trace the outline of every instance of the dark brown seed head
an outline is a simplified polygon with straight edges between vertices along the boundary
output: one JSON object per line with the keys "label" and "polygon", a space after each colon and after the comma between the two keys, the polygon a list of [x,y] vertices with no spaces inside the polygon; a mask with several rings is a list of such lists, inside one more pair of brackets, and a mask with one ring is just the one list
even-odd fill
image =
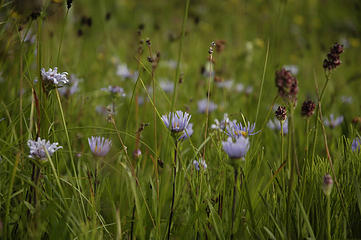
{"label": "dark brown seed head", "polygon": [[323,68],[329,70],[331,70],[335,68],[341,64],[340,58],[340,54],[343,53],[344,50],[343,45],[339,44],[340,43],[335,43],[330,49],[330,50],[323,62]]}
{"label": "dark brown seed head", "polygon": [[306,101],[304,101],[302,105],[301,111],[301,115],[305,117],[309,117],[313,115],[314,113],[315,108],[316,106],[314,102],[310,100]]}
{"label": "dark brown seed head", "polygon": [[279,106],[275,112],[275,114],[276,118],[280,121],[285,121],[287,117],[287,112],[286,107],[282,106]]}
{"label": "dark brown seed head", "polygon": [[298,82],[296,78],[292,75],[290,71],[288,71],[283,68],[281,70],[277,71],[276,70],[276,75],[275,82],[278,89],[278,94],[285,100],[294,104],[295,105],[297,101],[298,86]]}

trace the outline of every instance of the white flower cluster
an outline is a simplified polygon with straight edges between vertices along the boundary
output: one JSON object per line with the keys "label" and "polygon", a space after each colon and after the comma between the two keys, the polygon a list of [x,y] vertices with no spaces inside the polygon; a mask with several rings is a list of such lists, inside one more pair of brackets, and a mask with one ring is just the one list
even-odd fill
{"label": "white flower cluster", "polygon": [[66,72],[58,73],[58,70],[56,66],[54,69],[51,68],[47,71],[46,72],[44,68],[41,69],[41,75],[46,84],[50,84],[54,87],[61,87],[70,83],[67,77],[68,73]]}
{"label": "white flower cluster", "polygon": [[57,150],[62,148],[62,146],[58,146],[58,143],[50,143],[50,141],[46,141],[45,139],[40,139],[42,138],[38,137],[37,141],[32,140],[28,140],[27,144],[30,149],[30,151],[29,158],[42,160],[47,159],[46,150],[49,154],[49,156],[52,156]]}

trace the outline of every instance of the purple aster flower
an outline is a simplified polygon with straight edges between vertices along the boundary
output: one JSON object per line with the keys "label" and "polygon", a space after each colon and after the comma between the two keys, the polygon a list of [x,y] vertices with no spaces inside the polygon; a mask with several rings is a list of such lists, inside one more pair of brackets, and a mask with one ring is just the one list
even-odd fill
{"label": "purple aster flower", "polygon": [[229,80],[218,82],[216,82],[216,85],[218,88],[230,90],[233,86],[233,82],[235,82],[231,79]]}
{"label": "purple aster flower", "polygon": [[193,124],[191,123],[189,123],[186,128],[183,132],[183,134],[179,137],[178,141],[183,140],[185,140],[189,138],[193,133]]}
{"label": "purple aster flower", "polygon": [[213,103],[214,102],[209,101],[209,104],[207,99],[203,99],[199,101],[198,102],[198,112],[201,113],[206,113],[207,109],[207,104],[208,106],[208,111],[209,113],[212,112],[217,109],[217,104]]}
{"label": "purple aster flower", "polygon": [[109,139],[106,139],[103,137],[96,136],[98,137],[91,136],[93,137],[87,139],[91,150],[94,156],[98,157],[102,157],[106,155],[109,151],[111,147],[112,143],[113,142]]}
{"label": "purple aster flower", "polygon": [[205,171],[207,169],[207,165],[204,159],[199,159],[198,161],[196,160],[193,161],[193,164],[196,170],[199,171],[200,169],[200,164]]}
{"label": "purple aster flower", "polygon": [[47,70],[46,72],[44,68],[41,69],[41,73],[42,79],[44,83],[46,89],[49,91],[55,88],[59,88],[69,84],[69,81],[67,77],[68,73],[66,72],[58,73],[58,69],[56,66],[53,71],[53,69],[49,68],[48,72]]}
{"label": "purple aster flower", "polygon": [[328,118],[325,118],[324,120],[324,124],[329,127],[332,128],[334,128],[341,124],[343,122],[344,118],[342,115],[336,118],[335,119],[333,114],[330,114],[329,120]]}
{"label": "purple aster flower", "polygon": [[227,126],[229,126],[230,122],[230,118],[229,120],[228,115],[226,112],[223,117],[223,120],[220,121],[217,119],[214,120],[214,124],[211,125],[211,129],[215,129],[221,131],[225,131]]}
{"label": "purple aster flower", "polygon": [[[281,124],[279,120],[275,118],[274,120],[269,120],[269,123],[268,121],[267,125],[270,129],[279,131],[280,133],[281,129]],[[283,134],[287,134],[288,132],[288,117],[283,123]]]}
{"label": "purple aster flower", "polygon": [[177,133],[182,132],[186,129],[187,129],[191,116],[189,113],[185,112],[183,113],[182,111],[178,110],[178,111],[171,113],[173,112],[168,113],[168,115],[164,115],[163,114],[162,119],[167,128],[172,132]]}
{"label": "purple aster flower", "polygon": [[359,150],[361,150],[361,138],[357,137],[358,138],[355,138],[352,142],[351,148],[353,152],[355,152]]}
{"label": "purple aster flower", "polygon": [[249,138],[246,138],[241,135],[241,136],[238,137],[234,143],[233,139],[230,137],[228,137],[227,141],[222,141],[223,150],[224,150],[231,159],[237,159],[244,158],[248,151],[250,146],[249,142]]}
{"label": "purple aster flower", "polygon": [[132,76],[132,74],[128,68],[126,64],[119,64],[117,67],[116,75],[121,77],[124,78],[131,78]]}
{"label": "purple aster flower", "polygon": [[164,92],[168,93],[172,93],[174,89],[174,82],[172,82],[166,79],[161,79],[159,83],[160,87]]}
{"label": "purple aster flower", "polygon": [[242,93],[243,92],[245,88],[244,84],[240,83],[239,82],[236,86],[236,91],[240,93]]}
{"label": "purple aster flower", "polygon": [[352,104],[353,99],[352,98],[351,96],[341,96],[340,98],[342,103],[347,104]]}
{"label": "purple aster flower", "polygon": [[109,85],[108,88],[103,88],[100,90],[106,91],[112,94],[116,95],[118,94],[123,97],[126,95],[123,88],[122,88],[118,86],[113,86]]}
{"label": "purple aster flower", "polygon": [[251,124],[249,121],[248,124],[244,126],[240,123],[236,123],[238,122],[235,120],[234,120],[228,125],[230,126],[226,127],[226,131],[225,131],[228,136],[234,138],[232,139],[236,139],[241,136],[245,137],[254,135],[258,133],[259,133],[259,131],[255,132],[255,123]]}
{"label": "purple aster flower", "polygon": [[37,141],[32,140],[28,140],[27,144],[30,150],[30,154],[28,156],[29,158],[42,160],[46,160],[47,158],[46,150],[49,154],[49,156],[51,156],[58,150],[62,148],[62,146],[58,146],[58,143],[50,143],[50,141],[46,141],[45,139],[40,139],[42,138],[38,137]]}
{"label": "purple aster flower", "polygon": [[82,82],[83,80],[76,77],[76,75],[72,74],[70,76],[70,85],[65,86],[58,89],[60,95],[63,96],[70,96],[79,91],[79,82]]}

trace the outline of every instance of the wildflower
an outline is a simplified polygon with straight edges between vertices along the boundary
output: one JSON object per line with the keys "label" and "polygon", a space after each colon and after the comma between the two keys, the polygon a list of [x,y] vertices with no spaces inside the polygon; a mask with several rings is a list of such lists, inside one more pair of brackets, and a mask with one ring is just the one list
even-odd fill
{"label": "wildflower", "polygon": [[286,70],[283,67],[280,71],[276,71],[276,85],[278,89],[278,94],[287,102],[289,102],[295,105],[297,101],[298,86],[298,82],[296,78],[293,76],[291,72]]}
{"label": "wildflower", "polygon": [[200,169],[200,164],[205,171],[207,169],[207,165],[204,159],[199,159],[198,161],[196,160],[193,161],[193,164],[196,170],[199,171]]}
{"label": "wildflower", "polygon": [[299,71],[299,69],[297,65],[286,65],[282,67],[284,68],[284,69],[290,72],[294,75],[297,75]]}
{"label": "wildflower", "polygon": [[140,157],[142,153],[140,149],[138,148],[139,149],[135,149],[133,153],[133,157],[135,158],[139,158]]}
{"label": "wildflower", "polygon": [[332,128],[334,128],[341,124],[343,122],[344,118],[342,115],[337,117],[338,118],[334,118],[334,115],[332,114],[331,113],[329,119],[327,118],[324,119],[324,124],[329,127]]}
{"label": "wildflower", "polygon": [[358,138],[355,138],[352,142],[351,148],[353,152],[355,152],[359,150],[361,150],[361,138],[357,137]]}
{"label": "wildflower", "polygon": [[233,86],[233,82],[235,82],[231,79],[229,80],[218,82],[216,82],[216,84],[218,88],[230,90]]}
{"label": "wildflower", "polygon": [[172,82],[166,79],[161,79],[159,83],[160,86],[163,91],[167,93],[172,93],[174,89],[174,82]]}
{"label": "wildflower", "polygon": [[249,143],[249,138],[246,138],[242,136],[240,136],[234,142],[233,139],[230,137],[228,137],[227,141],[222,141],[223,150],[224,150],[231,159],[239,159],[244,158],[248,151],[250,146]]}
{"label": "wildflower", "polygon": [[110,105],[106,107],[107,106],[103,106],[99,105],[97,107],[96,105],[95,111],[99,114],[101,115],[116,114],[116,112],[113,112],[112,107]]}
{"label": "wildflower", "polygon": [[79,82],[80,82],[83,80],[78,78],[77,79],[76,75],[72,74],[70,76],[70,85],[65,86],[58,89],[60,95],[64,96],[68,96],[72,95],[77,92],[79,91]]}
{"label": "wildflower", "polygon": [[323,60],[323,68],[326,70],[331,70],[335,68],[341,64],[340,57],[340,55],[343,51],[343,45],[339,44],[340,43],[336,43],[330,48],[330,52],[327,54],[327,58]]}
{"label": "wildflower", "polygon": [[249,86],[245,89],[245,93],[248,95],[250,95],[253,91],[253,86]]}
{"label": "wildflower", "polygon": [[331,194],[332,189],[333,185],[333,181],[331,175],[327,174],[323,177],[323,180],[322,189],[325,195],[328,196]]}
{"label": "wildflower", "polygon": [[58,146],[58,143],[50,143],[50,141],[46,141],[45,139],[40,139],[42,138],[38,137],[37,141],[32,140],[28,140],[27,144],[30,150],[30,155],[29,153],[28,157],[34,159],[45,160],[47,159],[47,155],[46,152],[48,152],[49,156],[52,156],[57,150],[62,149],[62,146]]}
{"label": "wildflower", "polygon": [[214,120],[214,124],[211,125],[211,129],[215,129],[221,131],[225,131],[226,127],[229,125],[230,121],[229,117],[228,119],[228,115],[226,112],[223,117],[223,120],[220,121],[217,119]]}
{"label": "wildflower", "polygon": [[315,108],[316,106],[314,102],[310,100],[306,101],[304,101],[302,105],[301,111],[301,115],[305,117],[309,117],[313,115],[314,113]]}
{"label": "wildflower", "polygon": [[255,123],[251,124],[249,121],[248,124],[244,126],[240,123],[236,123],[238,122],[236,120],[232,120],[234,121],[230,122],[229,126],[226,127],[226,131],[225,132],[228,136],[234,138],[232,139],[236,139],[240,137],[241,136],[245,137],[254,135],[258,133],[259,133],[259,131],[255,132]]}
{"label": "wildflower", "polygon": [[353,100],[351,96],[341,96],[341,98],[340,98],[342,103],[347,104],[351,104]]}
{"label": "wildflower", "polygon": [[242,93],[243,92],[245,88],[243,84],[242,83],[238,83],[236,86],[236,91],[240,93]]}
{"label": "wildflower", "polygon": [[287,111],[285,107],[283,106],[279,106],[275,112],[275,114],[276,118],[280,121],[285,121],[287,117]]}
{"label": "wildflower", "polygon": [[[269,120],[269,122],[267,124],[268,127],[273,130],[281,131],[281,124],[279,120],[275,119],[273,120]],[[288,132],[288,119],[286,119],[283,123],[283,134],[287,134]]]}
{"label": "wildflower", "polygon": [[113,142],[109,139],[106,139],[103,137],[96,136],[98,137],[91,136],[93,137],[87,139],[91,150],[94,156],[99,157],[104,157],[109,151],[111,147],[112,143]]}
{"label": "wildflower", "polygon": [[59,88],[69,84],[69,81],[67,77],[68,73],[66,72],[58,73],[58,69],[56,66],[53,71],[53,69],[49,68],[48,72],[47,70],[46,72],[44,68],[41,69],[41,74],[44,85],[46,90],[49,91],[55,88]]}
{"label": "wildflower", "polygon": [[117,67],[116,75],[121,77],[125,79],[130,78],[132,78],[133,75],[128,68],[126,64],[119,64]]}
{"label": "wildflower", "polygon": [[113,95],[119,95],[123,97],[126,96],[126,95],[123,88],[122,88],[118,86],[113,86],[109,85],[108,88],[103,88],[100,90],[106,91],[112,94]]}
{"label": "wildflower", "polygon": [[185,140],[189,138],[193,133],[193,124],[191,123],[189,123],[186,128],[183,132],[183,134],[179,137],[178,141],[183,140]]}
{"label": "wildflower", "polygon": [[186,129],[187,129],[191,116],[189,113],[185,112],[183,113],[182,111],[178,110],[178,111],[171,113],[173,112],[168,113],[168,115],[163,115],[162,118],[163,121],[166,126],[170,131],[174,133],[178,133],[182,132]]}
{"label": "wildflower", "polygon": [[197,106],[198,104],[198,112],[201,113],[206,113],[208,107],[208,111],[209,113],[212,112],[217,109],[217,104],[216,104],[211,101],[208,102],[208,99],[203,99],[199,101],[198,100]]}
{"label": "wildflower", "polygon": [[173,60],[169,60],[165,61],[161,61],[161,65],[171,69],[176,69],[177,65],[177,61]]}

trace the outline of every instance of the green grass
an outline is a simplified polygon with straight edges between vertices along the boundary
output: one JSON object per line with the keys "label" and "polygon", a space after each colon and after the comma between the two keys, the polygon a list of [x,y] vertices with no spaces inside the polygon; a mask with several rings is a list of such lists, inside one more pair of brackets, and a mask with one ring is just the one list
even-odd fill
{"label": "green grass", "polygon": [[[170,232],[170,239],[231,239],[275,239],[327,239],[330,225],[331,239],[360,239],[361,199],[361,151],[351,151],[351,140],[360,135],[361,123],[352,123],[354,118],[361,116],[360,81],[361,22],[358,13],[361,6],[357,0],[339,1],[233,1],[158,1],[76,0],[68,12],[64,1],[45,1],[43,6],[34,1],[6,1],[0,2],[0,239],[167,239],[173,185],[174,141],[161,119],[162,115],[177,109],[191,113],[194,132],[189,139],[178,143],[173,217]],[[287,105],[277,94],[274,73],[284,65],[298,65],[298,100],[293,117],[293,134],[283,136],[267,127],[268,120],[274,117],[274,105]],[[241,122],[256,122],[257,135],[249,136],[250,148],[245,158],[237,167],[238,175],[235,186],[233,164],[221,147],[227,136],[210,128],[216,118],[221,120],[224,113]],[[53,89],[48,95],[42,87],[40,69],[55,68],[83,79],[79,84],[79,91],[72,95],[63,96]],[[64,147],[51,156],[48,152],[45,162],[29,158],[28,140],[39,136]],[[218,88],[212,77],[201,75],[201,67],[207,64],[211,41],[226,40],[225,49],[219,53],[214,47],[212,68],[221,80],[234,79],[234,86],[230,89]],[[336,41],[348,42],[341,56],[342,64],[333,71],[327,83],[322,63],[331,46]],[[103,158],[92,156],[87,138],[92,136],[103,136],[111,139],[113,144],[109,153]],[[317,102],[318,94],[322,95],[321,110],[307,120],[300,114],[303,101],[309,99]],[[332,114],[345,116],[343,123],[332,130],[315,118]],[[140,74],[134,81],[117,76],[117,65],[125,62],[131,70]],[[197,102],[207,97],[219,107],[213,112],[204,115],[198,112]],[[334,185],[328,200],[322,190],[323,175],[332,174]],[[113,96],[100,89],[116,84],[125,90],[126,97]],[[174,83],[173,93],[167,93],[159,86],[163,77]],[[98,114],[96,106],[116,107],[116,114]],[[192,160],[204,158],[208,167],[199,171],[194,168]],[[238,82],[254,88],[251,93],[237,92],[235,86]],[[160,55],[158,66],[149,62],[150,52],[154,59],[158,51]],[[352,104],[343,103],[340,96],[352,96]],[[90,26],[81,23],[83,17],[92,17]],[[33,20],[28,16],[40,9],[40,16]],[[167,67],[167,60],[175,60],[175,67]],[[139,148],[142,154],[137,158],[132,153]],[[152,42],[149,48],[145,42],[147,38]],[[26,32],[34,38],[24,38]]]}

